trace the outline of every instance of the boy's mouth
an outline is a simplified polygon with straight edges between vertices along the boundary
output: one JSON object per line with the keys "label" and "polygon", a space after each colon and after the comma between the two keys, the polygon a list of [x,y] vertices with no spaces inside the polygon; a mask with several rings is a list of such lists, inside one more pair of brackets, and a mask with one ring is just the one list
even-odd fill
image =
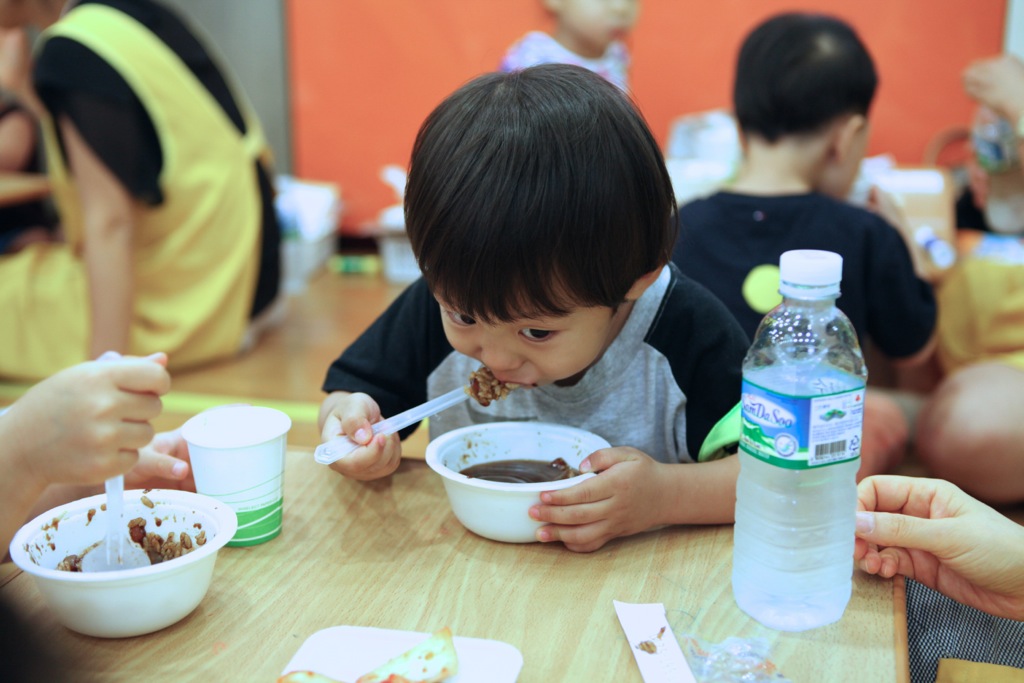
{"label": "boy's mouth", "polygon": [[500,377],[495,374],[495,379],[505,384],[510,385],[514,385],[520,388],[534,388],[538,385],[535,383],[529,383],[521,382],[517,380],[509,378],[504,377]]}

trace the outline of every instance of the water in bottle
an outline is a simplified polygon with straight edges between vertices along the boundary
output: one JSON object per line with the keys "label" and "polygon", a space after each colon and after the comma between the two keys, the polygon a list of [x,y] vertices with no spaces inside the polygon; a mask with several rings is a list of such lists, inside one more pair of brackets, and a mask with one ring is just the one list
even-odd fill
{"label": "water in bottle", "polygon": [[856,502],[856,473],[859,467],[867,371],[855,332],[847,317],[835,306],[841,278],[842,257],[829,251],[801,250],[783,253],[780,262],[780,292],[784,301],[761,322],[743,365],[742,428],[739,454],[741,469],[737,486],[732,584],[736,603],[747,613],[771,629],[801,631],[834,622],[841,617],[851,596]]}

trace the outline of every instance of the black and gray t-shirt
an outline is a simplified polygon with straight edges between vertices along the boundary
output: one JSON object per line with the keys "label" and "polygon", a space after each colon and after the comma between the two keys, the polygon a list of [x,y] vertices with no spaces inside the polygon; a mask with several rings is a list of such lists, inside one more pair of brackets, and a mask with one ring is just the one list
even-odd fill
{"label": "black and gray t-shirt", "polygon": [[[569,425],[592,431],[616,446],[633,446],[661,462],[695,462],[713,427],[734,410],[740,399],[741,363],[750,342],[728,310],[704,288],[669,265],[636,303],[622,330],[598,362],[571,388],[552,385],[517,391],[485,408],[469,400],[430,418],[431,438],[456,428],[491,421],[543,421]],[[329,367],[323,391],[367,392],[387,417],[466,384],[480,362],[453,350],[443,332],[440,308],[421,279],[410,286],[368,330]],[[734,440],[739,436],[737,420]]]}

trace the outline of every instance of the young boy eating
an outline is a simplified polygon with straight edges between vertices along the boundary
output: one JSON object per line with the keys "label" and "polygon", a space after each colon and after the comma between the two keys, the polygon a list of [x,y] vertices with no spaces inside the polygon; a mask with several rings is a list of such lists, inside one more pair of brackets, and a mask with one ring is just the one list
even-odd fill
{"label": "young boy eating", "polygon": [[324,440],[345,434],[364,446],[331,466],[341,474],[363,480],[387,476],[397,468],[402,451],[397,437],[371,434],[371,423],[463,385],[483,363],[498,381],[521,386],[487,407],[469,400],[430,418],[431,437],[474,423],[509,420],[555,422],[591,430],[613,445],[589,455],[579,469],[601,473],[574,487],[544,494],[530,515],[546,524],[538,532],[539,541],[560,541],[574,551],[594,551],[612,539],[671,524],[732,522],[737,464],[728,454],[737,442],[740,366],[749,342],[737,323],[715,297],[668,265],[676,234],[673,192],[657,143],[633,103],[615,86],[582,67],[552,64],[478,77],[447,98],[426,118],[413,147],[406,197],[406,226],[423,275],[328,369],[320,420]]}

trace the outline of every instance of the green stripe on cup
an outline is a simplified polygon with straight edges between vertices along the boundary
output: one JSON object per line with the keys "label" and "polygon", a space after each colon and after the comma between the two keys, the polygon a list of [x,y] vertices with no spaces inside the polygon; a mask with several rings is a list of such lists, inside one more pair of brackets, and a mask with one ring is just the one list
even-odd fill
{"label": "green stripe on cup", "polygon": [[230,547],[252,546],[268,541],[279,535],[282,527],[283,511],[283,499],[279,498],[269,505],[258,509],[241,512],[236,512],[238,520],[238,529],[231,541],[226,544]]}

